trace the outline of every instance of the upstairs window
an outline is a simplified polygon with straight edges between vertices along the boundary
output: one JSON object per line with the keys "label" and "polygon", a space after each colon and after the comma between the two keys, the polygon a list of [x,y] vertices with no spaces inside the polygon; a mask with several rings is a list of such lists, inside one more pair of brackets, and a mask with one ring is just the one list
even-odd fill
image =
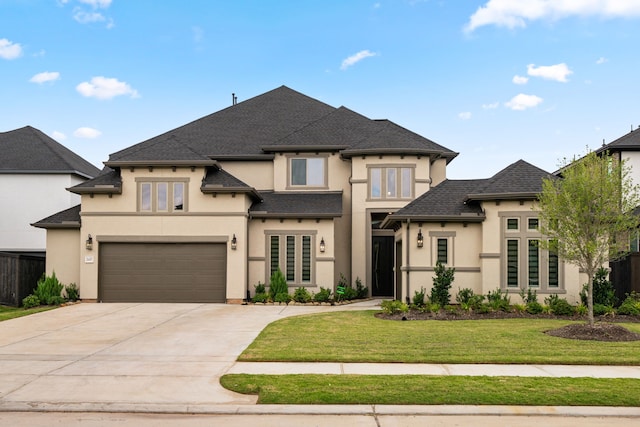
{"label": "upstairs window", "polygon": [[326,173],[326,158],[319,157],[305,158],[290,158],[290,186],[325,187],[327,186]]}
{"label": "upstairs window", "polygon": [[371,167],[369,170],[369,195],[371,199],[411,199],[413,195],[413,168],[409,167]]}
{"label": "upstairs window", "polygon": [[181,212],[186,210],[185,198],[186,190],[186,181],[149,181],[143,180],[138,182],[138,211],[152,213],[168,213]]}

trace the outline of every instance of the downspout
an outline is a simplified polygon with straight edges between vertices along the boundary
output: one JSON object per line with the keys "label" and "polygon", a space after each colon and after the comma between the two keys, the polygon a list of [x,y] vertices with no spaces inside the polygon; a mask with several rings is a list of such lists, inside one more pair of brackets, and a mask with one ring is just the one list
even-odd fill
{"label": "downspout", "polygon": [[406,292],[405,299],[407,304],[411,303],[410,302],[410,298],[409,294],[410,290],[410,265],[411,267],[410,260],[410,226],[411,220],[409,219],[407,220],[406,243]]}
{"label": "downspout", "polygon": [[245,237],[246,241],[244,247],[245,245],[245,269],[246,291],[246,305],[251,301],[250,289],[249,276],[249,227],[251,219],[251,215],[249,211],[248,212],[246,224],[246,230]]}

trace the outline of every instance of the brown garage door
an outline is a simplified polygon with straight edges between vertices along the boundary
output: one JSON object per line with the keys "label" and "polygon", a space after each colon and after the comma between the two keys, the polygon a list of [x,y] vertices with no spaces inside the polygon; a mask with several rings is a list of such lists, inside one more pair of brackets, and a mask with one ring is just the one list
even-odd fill
{"label": "brown garage door", "polygon": [[207,243],[101,243],[100,248],[99,299],[104,302],[226,302],[226,245]]}

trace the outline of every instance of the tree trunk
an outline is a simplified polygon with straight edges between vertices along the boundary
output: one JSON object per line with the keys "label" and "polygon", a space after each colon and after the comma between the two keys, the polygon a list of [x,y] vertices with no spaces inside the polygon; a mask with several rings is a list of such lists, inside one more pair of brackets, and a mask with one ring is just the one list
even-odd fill
{"label": "tree trunk", "polygon": [[588,293],[587,297],[588,307],[588,322],[589,326],[594,327],[594,321],[593,298],[593,280],[594,274],[591,270],[588,274]]}

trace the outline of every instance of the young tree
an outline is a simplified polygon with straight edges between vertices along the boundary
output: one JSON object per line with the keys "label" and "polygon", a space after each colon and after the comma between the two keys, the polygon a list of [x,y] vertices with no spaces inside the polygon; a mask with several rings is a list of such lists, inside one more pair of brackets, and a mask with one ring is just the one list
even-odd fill
{"label": "young tree", "polygon": [[543,187],[536,207],[539,212],[541,232],[549,239],[540,241],[540,246],[557,254],[562,259],[581,268],[588,276],[588,317],[590,326],[594,325],[593,306],[593,279],[596,271],[608,261],[624,256],[629,246],[628,234],[640,224],[639,217],[633,214],[633,210],[640,202],[640,194],[637,186],[633,184],[630,173],[630,168],[625,162],[615,159],[603,152],[600,157],[594,152],[589,152],[585,157],[569,162],[565,160],[562,171],[562,178],[551,178],[543,180]]}

